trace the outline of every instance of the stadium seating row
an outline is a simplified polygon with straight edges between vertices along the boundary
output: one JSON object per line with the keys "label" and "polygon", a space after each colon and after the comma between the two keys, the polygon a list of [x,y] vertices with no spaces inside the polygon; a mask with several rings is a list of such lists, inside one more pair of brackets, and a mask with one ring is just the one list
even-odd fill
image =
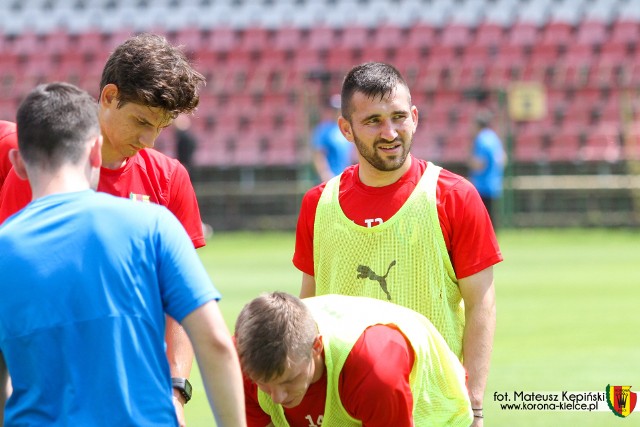
{"label": "stadium seating row", "polygon": [[622,16],[637,20],[640,14],[634,0],[395,0],[156,0],[91,0],[9,0],[0,3],[0,25],[7,33],[18,34],[30,29],[38,33],[47,33],[59,26],[64,26],[78,34],[94,27],[110,32],[128,24],[137,31],[160,27],[171,29],[190,27],[210,28],[229,23],[233,28],[249,28],[257,26],[278,28],[289,25],[306,29],[323,23],[332,27],[345,27],[353,25],[376,26],[384,22],[405,26],[420,21],[439,27],[451,23],[474,27],[483,21],[509,26],[519,21],[541,24],[550,21],[559,21],[573,24],[584,19],[608,22]]}

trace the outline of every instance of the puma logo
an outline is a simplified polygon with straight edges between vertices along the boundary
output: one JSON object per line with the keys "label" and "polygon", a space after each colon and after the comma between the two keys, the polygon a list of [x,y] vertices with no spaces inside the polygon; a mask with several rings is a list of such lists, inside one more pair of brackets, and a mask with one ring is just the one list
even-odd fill
{"label": "puma logo", "polygon": [[384,276],[380,276],[375,273],[370,267],[363,265],[359,265],[357,268],[358,274],[357,278],[367,278],[378,282],[381,288],[387,296],[387,300],[391,300],[391,296],[389,292],[388,292],[386,279],[388,275],[391,268],[397,263],[394,259],[390,264]]}

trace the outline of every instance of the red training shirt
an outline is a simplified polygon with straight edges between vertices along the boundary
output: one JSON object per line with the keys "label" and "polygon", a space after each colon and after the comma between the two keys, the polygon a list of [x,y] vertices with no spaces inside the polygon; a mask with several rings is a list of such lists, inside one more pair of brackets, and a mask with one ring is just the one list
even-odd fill
{"label": "red training shirt", "polygon": [[[436,201],[440,224],[451,261],[458,279],[473,275],[503,260],[488,213],[475,187],[466,179],[443,168],[439,175],[436,191]],[[358,175],[359,165],[354,165],[346,168],[341,177],[339,199],[340,205],[346,216],[357,224],[366,227],[368,223],[374,227],[380,220],[386,221],[392,217],[406,201],[417,185],[427,167],[426,161],[412,157],[411,167],[396,183],[382,187],[370,187],[361,182]],[[314,225],[317,206],[326,182],[309,190],[303,198],[296,233],[296,242],[293,263],[301,272],[314,276],[313,247]]]}

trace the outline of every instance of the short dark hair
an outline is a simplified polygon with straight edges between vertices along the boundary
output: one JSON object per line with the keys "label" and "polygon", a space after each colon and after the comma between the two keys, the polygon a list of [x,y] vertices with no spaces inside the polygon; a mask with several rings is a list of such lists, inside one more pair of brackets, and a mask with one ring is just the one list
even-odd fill
{"label": "short dark hair", "polygon": [[160,108],[166,111],[174,118],[179,114],[193,112],[199,103],[199,87],[205,83],[205,78],[191,66],[184,52],[178,47],[173,46],[162,36],[146,33],[132,37],[117,47],[108,59],[103,70],[100,85],[100,92],[108,84],[115,84],[118,88],[118,108],[128,102],[147,106]]}
{"label": "short dark hair", "polygon": [[17,111],[17,128],[18,144],[21,155],[26,164],[35,164],[47,170],[55,170],[65,163],[77,164],[82,158],[84,151],[85,143],[100,135],[100,127],[98,119],[98,105],[93,97],[83,90],[69,83],[56,82],[37,86],[24,98]]}
{"label": "short dark hair", "polygon": [[408,86],[401,74],[396,68],[389,64],[377,62],[369,62],[357,66],[351,69],[347,74],[343,82],[341,94],[341,115],[349,121],[352,113],[352,100],[354,93],[359,92],[371,98],[379,97],[382,98],[392,93],[398,85],[402,85],[408,89]]}
{"label": "short dark hair", "polygon": [[242,310],[236,322],[235,331],[236,346],[243,371],[248,377],[254,380],[267,382],[282,375],[286,369],[288,360],[292,359],[296,361],[311,357],[314,342],[318,332],[316,323],[307,307],[299,298],[283,292],[275,292],[259,296],[246,305]]}

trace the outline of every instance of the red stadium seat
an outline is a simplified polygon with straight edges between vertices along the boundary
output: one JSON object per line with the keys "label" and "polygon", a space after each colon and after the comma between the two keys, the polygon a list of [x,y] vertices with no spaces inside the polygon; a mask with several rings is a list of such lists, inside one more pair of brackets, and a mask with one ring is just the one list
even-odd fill
{"label": "red stadium seat", "polygon": [[613,43],[632,44],[637,44],[640,40],[640,22],[633,20],[628,20],[623,16],[621,16],[613,22],[611,26],[611,32],[609,41]]}
{"label": "red stadium seat", "polygon": [[527,134],[517,135],[515,138],[513,150],[513,160],[520,162],[530,162],[532,163],[546,160],[545,141],[545,136],[541,133],[537,133],[535,134]]}
{"label": "red stadium seat", "polygon": [[269,37],[269,32],[266,28],[255,26],[244,29],[238,49],[246,51],[258,52],[262,51],[268,48],[270,42]]}
{"label": "red stadium seat", "polygon": [[522,78],[527,60],[522,46],[518,45],[504,44],[499,49],[495,57],[492,58],[488,67],[486,81],[489,87],[503,88],[513,81]]}
{"label": "red stadium seat", "polygon": [[628,52],[626,44],[618,43],[605,43],[599,55],[594,62],[590,79],[590,84],[600,87],[613,86],[617,86],[618,82],[618,72],[627,64],[632,60],[632,56]]}
{"label": "red stadium seat", "polygon": [[464,89],[484,86],[487,79],[488,68],[492,60],[487,46],[482,45],[470,44],[464,52],[459,66],[454,74],[454,86]]}
{"label": "red stadium seat", "polygon": [[238,46],[240,38],[236,30],[228,26],[215,27],[210,31],[208,39],[203,44],[203,49],[209,50],[215,52],[228,52],[234,50]]}
{"label": "red stadium seat", "polygon": [[542,44],[549,45],[553,45],[557,47],[561,46],[565,47],[570,45],[574,42],[573,27],[569,22],[552,21],[547,23],[542,29],[542,35],[540,41]]}
{"label": "red stadium seat", "polygon": [[555,83],[562,87],[583,87],[588,83],[590,71],[595,59],[592,46],[587,44],[573,44],[567,51],[560,61],[556,69],[557,70]]}
{"label": "red stadium seat", "polygon": [[540,37],[537,25],[533,23],[517,21],[511,27],[508,34],[506,43],[512,45],[523,47],[524,46],[532,46],[540,42]]}
{"label": "red stadium seat", "polygon": [[615,124],[603,124],[594,128],[590,129],[585,139],[585,143],[580,150],[580,156],[583,161],[604,161],[610,163],[614,163],[620,160],[622,154],[620,144],[619,146],[620,128],[616,122]]}
{"label": "red stadium seat", "polygon": [[345,27],[342,31],[340,39],[340,47],[344,48],[353,49],[363,49],[366,45],[370,43],[369,30],[367,27],[359,25],[352,25]]}
{"label": "red stadium seat", "polygon": [[564,127],[557,131],[551,134],[550,144],[547,148],[547,159],[551,162],[576,162],[580,160],[579,153],[581,144],[582,132],[582,128],[574,126]]}
{"label": "red stadium seat", "polygon": [[578,26],[575,42],[579,45],[600,46],[606,41],[608,37],[607,24],[602,21],[589,20],[580,22]]}
{"label": "red stadium seat", "polygon": [[274,38],[273,43],[273,48],[279,50],[289,51],[293,51],[298,49],[304,44],[303,33],[299,28],[291,26],[284,26],[275,30]]}
{"label": "red stadium seat", "polygon": [[311,27],[309,30],[308,41],[307,39],[306,47],[311,50],[329,50],[335,46],[336,39],[335,34],[335,30],[331,27],[325,25],[319,24]]}
{"label": "red stadium seat", "polygon": [[503,42],[505,32],[503,26],[499,24],[495,23],[484,22],[477,27],[473,44],[477,46],[480,46],[496,48],[502,44]]}
{"label": "red stadium seat", "polygon": [[466,45],[470,42],[472,38],[471,29],[468,25],[460,24],[446,24],[442,29],[442,31],[438,41],[439,44],[446,46],[462,47]]}
{"label": "red stadium seat", "polygon": [[373,40],[372,44],[383,49],[391,49],[396,50],[404,47],[405,41],[404,29],[398,25],[387,23],[386,23],[374,28]]}
{"label": "red stadium seat", "polygon": [[427,49],[435,45],[437,37],[436,29],[431,25],[421,22],[417,22],[408,28],[408,32],[406,42],[406,47],[423,48]]}
{"label": "red stadium seat", "polygon": [[560,54],[558,45],[551,43],[541,43],[533,46],[529,60],[524,70],[524,79],[545,82],[550,82],[555,76],[559,62]]}

